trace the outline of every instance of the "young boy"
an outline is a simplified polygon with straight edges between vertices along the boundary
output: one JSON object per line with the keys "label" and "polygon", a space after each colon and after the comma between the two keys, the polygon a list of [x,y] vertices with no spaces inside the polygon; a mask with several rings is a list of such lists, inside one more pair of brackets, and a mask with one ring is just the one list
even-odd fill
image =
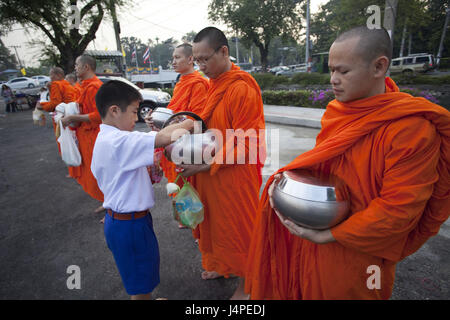
{"label": "young boy", "polygon": [[113,255],[125,288],[132,300],[145,299],[151,299],[151,292],[159,283],[159,253],[158,244],[152,226],[152,218],[149,210],[154,204],[154,194],[147,170],[147,166],[153,165],[154,149],[168,145],[178,137],[174,131],[180,129],[193,130],[193,120],[188,120],[167,127],[158,132],[152,132],[146,133],[133,131],[137,117],[137,113],[142,96],[137,90],[123,82],[112,80],[103,85],[98,91],[95,98],[97,108],[102,119],[102,123],[94,146],[91,167],[92,172],[104,196],[103,206],[106,210],[104,227],[104,231],[107,244]]}

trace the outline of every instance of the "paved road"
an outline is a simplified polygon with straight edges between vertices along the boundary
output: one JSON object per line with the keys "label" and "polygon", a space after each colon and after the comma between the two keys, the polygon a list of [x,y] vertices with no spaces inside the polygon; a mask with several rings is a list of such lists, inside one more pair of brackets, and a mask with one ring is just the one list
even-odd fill
{"label": "paved road", "polygon": [[[0,299],[128,299],[122,285],[111,254],[104,241],[103,226],[99,222],[101,216],[91,212],[100,204],[85,194],[76,182],[64,177],[67,170],[57,154],[57,149],[50,122],[45,127],[33,126],[30,110],[0,118],[0,206],[2,210],[0,221]],[[171,215],[169,201],[164,192],[164,182],[155,186],[157,204],[152,211],[155,230],[160,245],[161,261],[161,283],[154,292],[154,296],[185,300],[212,299],[227,299],[235,289],[236,279],[204,281],[200,278],[201,269],[200,254],[189,230],[179,230]],[[393,299],[449,299],[450,253],[448,242],[450,235],[450,226],[448,221],[438,236],[432,239],[419,252],[399,263]],[[313,147],[318,130],[314,129],[268,124],[268,129],[279,129],[280,153],[277,167],[287,164],[297,155]],[[66,272],[69,265],[78,265],[81,271],[81,289],[69,290],[65,284],[69,276]],[[264,169],[265,181],[275,169],[268,166]],[[138,124],[137,130],[146,130],[144,124]],[[276,137],[277,130],[269,133]]]}

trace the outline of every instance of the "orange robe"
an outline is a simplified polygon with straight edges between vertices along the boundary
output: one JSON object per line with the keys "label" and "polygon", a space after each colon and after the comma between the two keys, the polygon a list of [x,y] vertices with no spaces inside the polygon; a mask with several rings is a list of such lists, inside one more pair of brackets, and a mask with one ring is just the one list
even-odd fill
{"label": "orange robe", "polygon": [[[226,277],[232,274],[242,277],[245,275],[245,265],[252,232],[256,218],[261,178],[261,170],[264,160],[260,159],[256,162],[247,162],[243,164],[219,164],[220,156],[216,154],[215,162],[211,166],[210,171],[200,173],[195,175],[195,186],[200,195],[205,211],[204,221],[194,231],[194,236],[199,239],[199,248],[201,252],[203,268],[207,271],[215,271]],[[208,128],[213,128],[221,131],[225,140],[227,129],[241,129],[245,131],[254,129],[258,135],[260,129],[265,129],[262,99],[259,86],[251,76],[233,64],[231,70],[222,74],[219,78],[210,80],[210,87],[204,109],[200,116],[206,123]],[[237,146],[234,138],[224,144],[223,157],[233,152],[232,146]],[[244,149],[247,159],[249,151],[247,142]],[[263,138],[261,144],[265,143]]]}
{"label": "orange robe", "polygon": [[[200,115],[206,100],[206,96],[209,86],[209,81],[196,71],[193,73],[181,76],[179,82],[176,84],[171,101],[167,107],[175,113],[183,111],[189,111]],[[176,165],[168,160],[163,156],[160,163],[168,182],[173,182],[176,178],[177,174],[175,170]],[[180,178],[177,183],[181,186],[183,184]]]}
{"label": "orange robe", "polygon": [[[71,86],[69,82],[63,79],[64,80],[52,81],[50,85],[50,102],[42,102],[40,103],[44,110],[48,112],[53,112],[57,106],[61,103],[68,103],[76,101],[77,97],[77,92],[73,86]],[[68,167],[68,172],[71,177],[76,178],[80,173],[79,167]],[[55,132],[56,130],[56,124],[53,120],[53,126]],[[58,141],[57,143],[59,152],[60,152],[60,147]]]}
{"label": "orange robe", "polygon": [[[300,168],[310,168],[326,174],[330,172],[344,180],[349,189],[351,201],[351,215],[340,224],[330,229],[336,241],[326,244],[317,244],[293,235],[283,226],[270,206],[267,191],[273,180],[273,175],[268,181],[260,201],[260,218],[255,229],[249,254],[246,284],[246,292],[250,293],[252,299],[387,299],[391,296],[394,280],[396,263],[417,250],[432,236],[438,233],[440,226],[450,215],[450,198],[450,112],[422,98],[416,98],[401,92],[390,78],[386,78],[386,93],[361,100],[345,103],[334,100],[329,104],[322,120],[322,129],[317,138],[315,148],[301,155],[278,172]],[[381,278],[380,289],[369,289],[367,285],[368,279],[373,273],[367,269],[372,265],[380,267]]]}
{"label": "orange robe", "polygon": [[80,126],[76,128],[76,132],[79,144],[79,148],[82,159],[81,170],[80,175],[77,179],[78,183],[83,187],[84,191],[90,195],[93,198],[103,202],[104,198],[103,194],[99,188],[96,180],[91,171],[91,164],[93,148],[99,131],[99,126],[102,121],[99,113],[96,107],[95,96],[97,92],[103,83],[95,75],[93,78],[82,81],[82,91],[78,100],[80,112],[83,115],[89,115],[90,122],[81,122]]}
{"label": "orange robe", "polygon": [[63,79],[58,81],[52,81],[50,87],[50,102],[42,102],[40,103],[44,110],[48,112],[53,112],[57,106],[61,103],[68,103],[76,101],[76,90],[71,86],[69,82]]}
{"label": "orange robe", "polygon": [[76,96],[77,101],[80,96],[82,91],[82,88],[79,82],[76,82],[73,86],[74,90],[75,88]]}

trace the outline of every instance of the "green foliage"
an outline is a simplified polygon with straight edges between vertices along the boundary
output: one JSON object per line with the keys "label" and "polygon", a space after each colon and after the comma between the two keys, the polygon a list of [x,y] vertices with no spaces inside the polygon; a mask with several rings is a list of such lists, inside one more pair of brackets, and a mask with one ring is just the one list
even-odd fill
{"label": "green foliage", "polygon": [[263,91],[262,96],[264,104],[274,105],[289,106],[312,107],[312,103],[309,99],[310,95],[310,92],[305,90],[291,91],[278,91],[266,90],[268,91]]}
{"label": "green foliage", "polygon": [[276,76],[270,73],[255,73],[251,75],[253,76],[253,77],[257,82],[262,90],[264,90],[269,89],[274,87],[278,84],[289,84],[290,82],[289,78],[284,76]]}
{"label": "green foliage", "polygon": [[295,84],[306,85],[316,85],[314,84],[326,85],[330,84],[330,75],[328,74],[314,73],[297,73],[293,77],[292,76],[291,83]]}
{"label": "green foliage", "polygon": [[301,27],[301,10],[297,3],[302,1],[283,0],[271,1],[249,0],[212,0],[209,6],[209,20],[225,23],[230,30],[235,30],[242,39],[248,46],[253,43],[258,47],[261,57],[261,64],[263,68],[267,67],[267,58],[270,44],[273,38],[280,36],[289,36],[295,38],[299,38]]}
{"label": "green foliage", "polygon": [[[294,106],[312,108],[318,108],[325,109],[329,102],[333,100],[334,96],[331,90],[327,89],[328,90],[300,90],[294,91],[278,90],[280,91],[269,90],[263,91],[262,96],[264,104],[284,106]],[[434,103],[439,104],[439,101],[434,95],[428,91],[424,90],[409,88],[405,88],[400,91],[405,92],[417,97],[423,97]]]}
{"label": "green foliage", "polygon": [[450,84],[450,77],[449,75],[441,76],[435,76],[423,75],[417,74],[412,76],[400,74],[401,75],[394,75],[390,77],[395,81],[397,85],[420,84],[433,85],[437,85]]}
{"label": "green foliage", "polygon": [[171,95],[172,98],[173,96],[173,92],[174,88],[162,88],[161,91],[165,92]]}
{"label": "green foliage", "polygon": [[17,61],[14,54],[6,47],[1,39],[0,40],[0,71],[2,71],[8,69],[16,69],[17,67]]}
{"label": "green foliage", "polygon": [[[36,39],[35,44],[39,44],[46,57],[50,57],[55,65],[61,66],[67,72],[73,71],[75,58],[84,52],[90,42],[95,38],[95,34],[99,27],[102,20],[113,4],[117,7],[124,5],[127,0],[31,0],[27,1],[19,0],[10,0],[6,1],[0,1],[0,25],[6,29],[10,28],[13,24],[19,24],[27,28],[31,32],[34,30],[39,30],[45,34],[45,39]],[[70,5],[75,5],[79,8],[80,14],[80,23],[79,28],[69,28],[73,23],[70,18],[73,13],[70,9]]]}
{"label": "green foliage", "polygon": [[[393,57],[399,56],[404,28],[406,27],[404,50],[403,54],[408,55],[409,35],[412,35],[411,49],[411,53],[426,52],[435,54],[437,51],[446,15],[445,11],[449,4],[449,0],[399,0],[398,2],[394,40]],[[328,51],[338,34],[353,27],[365,25],[372,13],[367,13],[367,8],[371,5],[378,5],[381,10],[381,23],[383,23],[384,12],[386,0],[330,0],[321,5],[319,12],[312,16],[311,29],[311,33],[314,40],[314,52],[319,52]],[[446,37],[443,56],[450,56],[450,37]]]}

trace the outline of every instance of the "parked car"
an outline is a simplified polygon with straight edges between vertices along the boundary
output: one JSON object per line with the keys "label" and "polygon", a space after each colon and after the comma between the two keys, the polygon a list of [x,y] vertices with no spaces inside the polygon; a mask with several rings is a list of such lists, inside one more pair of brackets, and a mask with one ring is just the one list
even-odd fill
{"label": "parked car", "polygon": [[121,77],[107,76],[97,76],[103,83],[105,83],[111,80],[117,80],[122,81],[128,84],[133,87],[141,93],[143,100],[140,105],[139,109],[138,114],[139,121],[143,122],[145,116],[149,111],[154,109],[158,107],[167,107],[171,99],[170,94],[159,90],[149,89],[142,89],[140,88],[130,81],[126,79]]}
{"label": "parked car", "polygon": [[276,76],[281,76],[281,75],[285,76],[290,77],[297,73],[306,72],[307,72],[307,68],[306,64],[302,64],[298,65],[293,65],[288,67],[288,70],[282,70],[275,73]]}
{"label": "parked car", "polygon": [[31,77],[33,79],[38,80],[40,85],[43,86],[47,84],[47,83],[51,81],[50,77],[42,75],[40,75]]}
{"label": "parked car", "polygon": [[436,68],[435,59],[433,55],[425,53],[419,54],[414,54],[404,57],[392,59],[390,70],[391,73],[404,73],[404,74],[420,72],[426,72],[432,70]]}
{"label": "parked car", "polygon": [[37,80],[26,77],[20,77],[18,78],[14,78],[8,81],[6,84],[7,85],[12,89],[19,89],[30,88],[34,88],[39,86],[39,81]]}
{"label": "parked car", "polygon": [[285,76],[290,77],[294,75],[295,74],[294,70],[290,69],[286,70],[282,70],[275,73],[276,76]]}
{"label": "parked car", "polygon": [[285,66],[275,66],[277,67],[270,68],[269,71],[270,72],[274,74],[275,74],[280,71],[286,71],[290,70],[289,67]]}

